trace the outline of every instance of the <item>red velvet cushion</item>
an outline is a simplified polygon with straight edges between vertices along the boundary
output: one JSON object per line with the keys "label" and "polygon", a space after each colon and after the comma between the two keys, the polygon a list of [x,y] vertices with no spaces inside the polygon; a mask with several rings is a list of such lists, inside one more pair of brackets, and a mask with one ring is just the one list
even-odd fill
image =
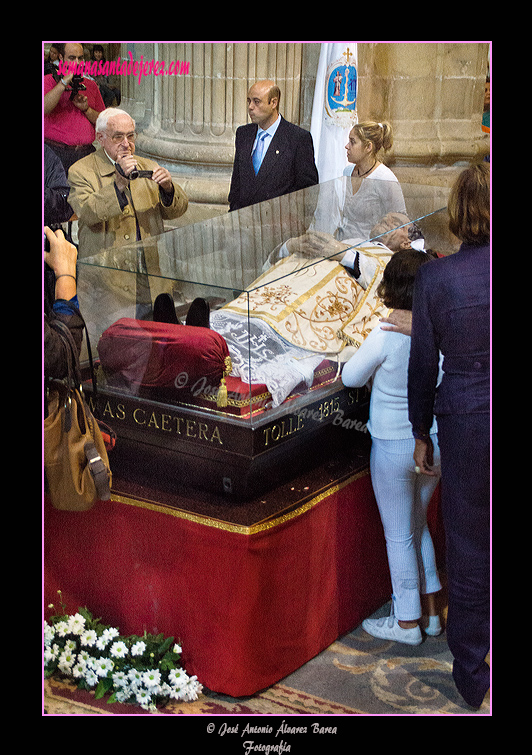
{"label": "red velvet cushion", "polygon": [[194,391],[203,386],[216,392],[222,377],[228,366],[229,351],[225,339],[218,333],[207,328],[178,325],[122,318],[109,327],[100,338],[98,348],[101,364],[110,382],[134,389],[178,389],[177,399],[180,390]]}

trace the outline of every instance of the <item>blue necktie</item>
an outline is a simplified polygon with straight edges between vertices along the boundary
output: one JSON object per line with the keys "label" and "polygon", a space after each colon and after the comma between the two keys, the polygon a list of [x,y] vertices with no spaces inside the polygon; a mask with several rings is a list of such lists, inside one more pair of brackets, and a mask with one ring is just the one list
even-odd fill
{"label": "blue necktie", "polygon": [[252,163],[256,175],[258,173],[262,162],[264,151],[264,143],[266,136],[268,136],[267,132],[264,132],[260,137],[258,141],[254,152],[252,156]]}

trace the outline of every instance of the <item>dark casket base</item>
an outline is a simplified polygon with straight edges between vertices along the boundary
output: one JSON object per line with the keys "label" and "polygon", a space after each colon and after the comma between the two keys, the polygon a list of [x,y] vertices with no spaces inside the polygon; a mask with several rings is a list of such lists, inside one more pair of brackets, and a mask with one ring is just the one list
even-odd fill
{"label": "dark casket base", "polygon": [[333,458],[341,449],[350,449],[351,454],[366,453],[370,442],[366,427],[369,405],[369,393],[364,389],[348,389],[337,381],[310,393],[303,399],[289,400],[276,409],[262,412],[260,418],[239,417],[220,411],[208,411],[201,407],[181,404],[170,404],[129,394],[111,387],[99,388],[97,402],[93,398],[89,382],[84,387],[95,416],[110,425],[117,435],[116,447],[112,453],[113,474],[118,473],[123,478],[133,475],[152,480],[158,489],[171,492],[183,486],[241,498],[247,498],[277,487],[288,479],[313,467],[327,457]]}

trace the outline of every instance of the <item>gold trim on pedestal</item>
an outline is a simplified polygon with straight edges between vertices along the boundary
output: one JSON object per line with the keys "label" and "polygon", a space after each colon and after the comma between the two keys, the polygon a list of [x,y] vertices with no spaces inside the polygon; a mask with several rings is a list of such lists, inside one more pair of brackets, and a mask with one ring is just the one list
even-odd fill
{"label": "gold trim on pedestal", "polygon": [[322,491],[293,509],[286,510],[250,526],[235,524],[207,516],[190,512],[155,502],[112,493],[111,501],[149,510],[171,516],[198,524],[232,533],[249,536],[272,529],[300,516],[313,508],[324,499],[338,492],[356,480],[369,474],[369,468],[365,468],[342,481]]}

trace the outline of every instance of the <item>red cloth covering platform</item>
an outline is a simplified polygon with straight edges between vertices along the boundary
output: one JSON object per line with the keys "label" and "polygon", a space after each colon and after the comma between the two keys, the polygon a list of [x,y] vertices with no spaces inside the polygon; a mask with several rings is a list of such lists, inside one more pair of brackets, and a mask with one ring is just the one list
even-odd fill
{"label": "red cloth covering platform", "polygon": [[200,682],[214,691],[237,697],[252,694],[275,683],[307,662],[388,600],[391,592],[383,532],[366,465],[343,480],[310,492],[305,499],[292,485],[291,496],[300,500],[252,525],[236,524],[155,501],[114,493],[111,502],[97,502],[91,511],[79,513],[58,511],[45,500],[44,533],[44,603],[58,603],[57,589],[61,589],[68,612],[84,605],[105,623],[117,626],[122,634],[164,633],[182,642],[184,664],[189,674],[196,674]]}

